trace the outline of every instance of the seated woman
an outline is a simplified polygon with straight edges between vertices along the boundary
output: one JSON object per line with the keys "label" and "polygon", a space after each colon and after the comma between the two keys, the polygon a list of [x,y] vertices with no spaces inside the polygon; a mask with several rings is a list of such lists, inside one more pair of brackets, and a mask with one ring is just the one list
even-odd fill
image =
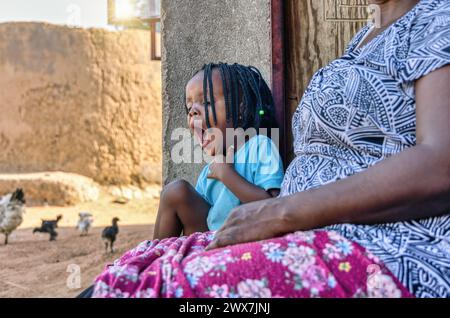
{"label": "seated woman", "polygon": [[448,297],[450,293],[450,157],[450,2],[446,0],[374,1],[381,7],[382,25],[380,29],[365,27],[356,35],[343,56],[317,72],[314,76],[293,118],[294,145],[296,157],[287,170],[279,197],[240,206],[234,209],[224,226],[216,233],[197,233],[187,237],[145,242],[128,252],[102,273],[95,282],[93,297],[419,297]]}

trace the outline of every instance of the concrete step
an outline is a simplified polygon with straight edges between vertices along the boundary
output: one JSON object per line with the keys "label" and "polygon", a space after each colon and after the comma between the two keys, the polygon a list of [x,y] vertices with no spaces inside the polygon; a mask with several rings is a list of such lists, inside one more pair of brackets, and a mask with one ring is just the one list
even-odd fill
{"label": "concrete step", "polygon": [[77,174],[61,172],[44,172],[40,173],[14,174],[0,174],[0,195],[4,195],[13,191],[17,188],[23,188],[27,202],[27,206],[41,206],[45,205],[58,206],[70,206],[85,202],[95,201],[99,199],[101,187],[91,179]]}

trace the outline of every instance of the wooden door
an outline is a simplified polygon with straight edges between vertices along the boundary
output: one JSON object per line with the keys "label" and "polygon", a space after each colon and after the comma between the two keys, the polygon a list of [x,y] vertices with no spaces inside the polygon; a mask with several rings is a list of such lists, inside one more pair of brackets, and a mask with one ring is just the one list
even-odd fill
{"label": "wooden door", "polygon": [[368,14],[368,0],[285,0],[284,4],[285,28],[286,70],[286,95],[287,141],[288,145],[287,154],[288,161],[292,160],[294,156],[292,146],[293,142],[292,135],[291,119],[313,74],[320,68],[326,65],[335,58],[341,56],[349,42],[360,28],[367,24]]}

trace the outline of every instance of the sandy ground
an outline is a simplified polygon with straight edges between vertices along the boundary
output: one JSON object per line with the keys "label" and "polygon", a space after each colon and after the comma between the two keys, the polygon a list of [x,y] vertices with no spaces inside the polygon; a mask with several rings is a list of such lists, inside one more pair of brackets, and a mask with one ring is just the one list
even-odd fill
{"label": "sandy ground", "polygon": [[[105,265],[111,262],[129,249],[135,247],[138,243],[151,238],[158,204],[158,198],[136,201],[132,201],[125,205],[111,203],[114,199],[104,195],[99,202],[88,203],[77,206],[61,208],[57,207],[38,207],[28,208],[22,226],[10,236],[10,243],[7,247],[3,245],[3,236],[0,234],[0,297],[73,297],[89,286]],[[116,245],[116,251],[114,255],[105,254],[101,233],[104,227],[110,224],[113,217],[120,217],[120,231]],[[32,228],[41,224],[41,218],[51,219],[59,214],[64,215],[58,230],[59,235],[56,242],[48,242],[48,235],[42,234],[32,235]],[[93,227],[88,237],[81,237],[75,228],[78,218],[78,214],[82,211],[89,211],[95,216]],[[81,275],[81,289],[68,287],[73,283],[74,272],[79,268]]]}

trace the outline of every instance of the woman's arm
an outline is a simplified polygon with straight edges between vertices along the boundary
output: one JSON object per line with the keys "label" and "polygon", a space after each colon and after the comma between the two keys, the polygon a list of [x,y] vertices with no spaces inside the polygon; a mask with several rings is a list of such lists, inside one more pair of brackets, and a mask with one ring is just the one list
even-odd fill
{"label": "woman's arm", "polygon": [[426,218],[446,214],[450,209],[450,65],[438,70],[419,80],[416,86],[417,145],[372,167],[366,171],[329,185],[283,198],[268,200],[239,207],[235,209],[223,227],[216,235],[216,239],[209,248],[267,239],[298,230],[308,230],[341,223],[385,223]]}

